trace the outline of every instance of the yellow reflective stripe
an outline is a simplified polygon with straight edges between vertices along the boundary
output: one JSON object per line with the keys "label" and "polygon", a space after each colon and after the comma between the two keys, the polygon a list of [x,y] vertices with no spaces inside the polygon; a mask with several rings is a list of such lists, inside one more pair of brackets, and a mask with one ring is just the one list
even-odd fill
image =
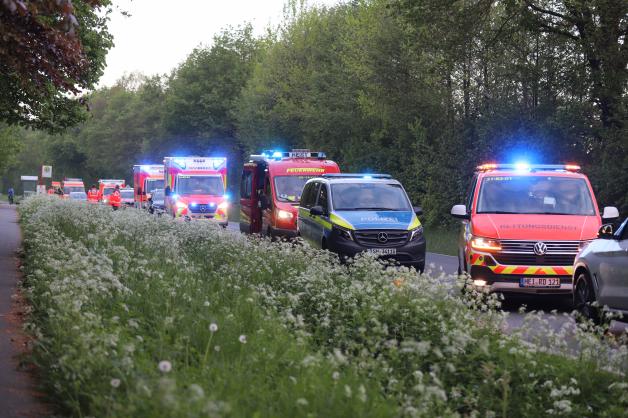
{"label": "yellow reflective stripe", "polygon": [[355,229],[351,224],[341,217],[333,213],[330,215],[330,219],[332,223],[347,229],[353,230]]}
{"label": "yellow reflective stripe", "polygon": [[413,216],[412,220],[409,225],[408,230],[411,230],[419,227],[421,224],[416,214],[411,215]]}

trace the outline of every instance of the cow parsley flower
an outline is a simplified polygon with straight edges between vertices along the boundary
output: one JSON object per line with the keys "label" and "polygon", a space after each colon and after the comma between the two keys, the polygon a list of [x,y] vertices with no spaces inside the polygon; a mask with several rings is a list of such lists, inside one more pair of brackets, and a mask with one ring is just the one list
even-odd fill
{"label": "cow parsley flower", "polygon": [[160,362],[159,363],[158,367],[161,372],[166,373],[170,372],[172,369],[172,364],[168,361],[165,360]]}
{"label": "cow parsley flower", "polygon": [[218,329],[218,325],[215,323],[211,323],[209,326],[209,331],[213,333],[217,331]]}
{"label": "cow parsley flower", "polygon": [[239,342],[243,344],[246,344],[247,343],[247,339],[246,334],[245,336],[244,334],[239,336]]}
{"label": "cow parsley flower", "polygon": [[114,388],[118,388],[120,386],[121,382],[121,380],[116,378],[110,380],[110,385]]}

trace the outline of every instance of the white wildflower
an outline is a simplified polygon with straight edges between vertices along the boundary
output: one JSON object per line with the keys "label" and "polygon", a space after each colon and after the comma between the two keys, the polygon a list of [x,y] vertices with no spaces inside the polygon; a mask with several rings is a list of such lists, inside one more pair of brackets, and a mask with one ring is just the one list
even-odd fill
{"label": "white wildflower", "polygon": [[209,331],[213,333],[217,331],[218,329],[218,325],[215,323],[211,323],[209,326]]}
{"label": "white wildflower", "polygon": [[116,378],[110,380],[110,385],[114,388],[118,388],[120,386],[121,382],[121,380]]}
{"label": "white wildflower", "polygon": [[161,372],[167,373],[171,371],[172,369],[172,364],[168,361],[165,360],[160,362],[159,363],[158,367]]}

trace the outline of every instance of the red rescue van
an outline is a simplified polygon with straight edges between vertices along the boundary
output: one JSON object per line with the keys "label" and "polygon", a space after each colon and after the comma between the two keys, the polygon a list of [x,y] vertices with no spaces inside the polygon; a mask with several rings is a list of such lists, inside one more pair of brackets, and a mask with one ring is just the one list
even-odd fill
{"label": "red rescue van", "polygon": [[139,208],[146,208],[148,204],[148,200],[151,196],[152,191],[156,189],[164,189],[164,165],[149,164],[133,165],[133,182],[135,206]]}
{"label": "red rescue van", "polygon": [[66,178],[63,182],[62,187],[64,195],[62,196],[69,199],[70,193],[75,192],[81,192],[85,193],[85,188],[82,179],[76,178]]}
{"label": "red rescue van", "polygon": [[165,157],[164,162],[164,171],[165,181],[164,185],[165,205],[165,211],[174,218],[181,217],[187,220],[197,219],[216,222],[226,227],[228,223],[228,214],[229,200],[226,192],[227,182],[227,159],[223,157]]}
{"label": "red rescue van", "polygon": [[474,286],[505,293],[555,294],[560,293],[569,294],[572,290],[571,278],[575,256],[583,247],[596,238],[603,218],[608,221],[619,216],[615,207],[606,207],[601,217],[590,182],[577,165],[531,165],[522,164],[486,164],[479,166],[472,180],[465,204],[457,205],[452,208],[451,215],[462,220],[459,253],[459,271],[470,275]]}
{"label": "red rescue van", "polygon": [[99,199],[102,203],[107,204],[109,203],[109,197],[115,189],[116,185],[121,188],[125,187],[125,180],[121,179],[99,179]]}
{"label": "red rescue van", "polygon": [[340,169],[336,163],[326,159],[326,155],[322,152],[312,152],[308,150],[294,150],[290,152],[265,152],[260,155],[251,155],[249,162],[244,164],[240,190],[240,231],[247,233],[260,233],[274,238],[279,237],[292,238],[297,236],[297,219],[298,207],[304,185],[309,179],[331,173],[339,173]]}

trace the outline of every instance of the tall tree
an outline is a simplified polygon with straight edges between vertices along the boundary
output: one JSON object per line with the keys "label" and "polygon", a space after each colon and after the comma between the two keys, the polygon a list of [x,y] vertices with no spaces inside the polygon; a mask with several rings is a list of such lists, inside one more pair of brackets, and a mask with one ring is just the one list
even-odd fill
{"label": "tall tree", "polygon": [[110,0],[40,0],[36,1],[20,0],[5,0],[0,3],[0,82],[0,120],[10,124],[18,124],[51,131],[58,131],[84,118],[84,101],[76,96],[84,90],[93,88],[104,70],[106,53],[113,44],[111,35],[107,31],[107,12],[111,4]]}

